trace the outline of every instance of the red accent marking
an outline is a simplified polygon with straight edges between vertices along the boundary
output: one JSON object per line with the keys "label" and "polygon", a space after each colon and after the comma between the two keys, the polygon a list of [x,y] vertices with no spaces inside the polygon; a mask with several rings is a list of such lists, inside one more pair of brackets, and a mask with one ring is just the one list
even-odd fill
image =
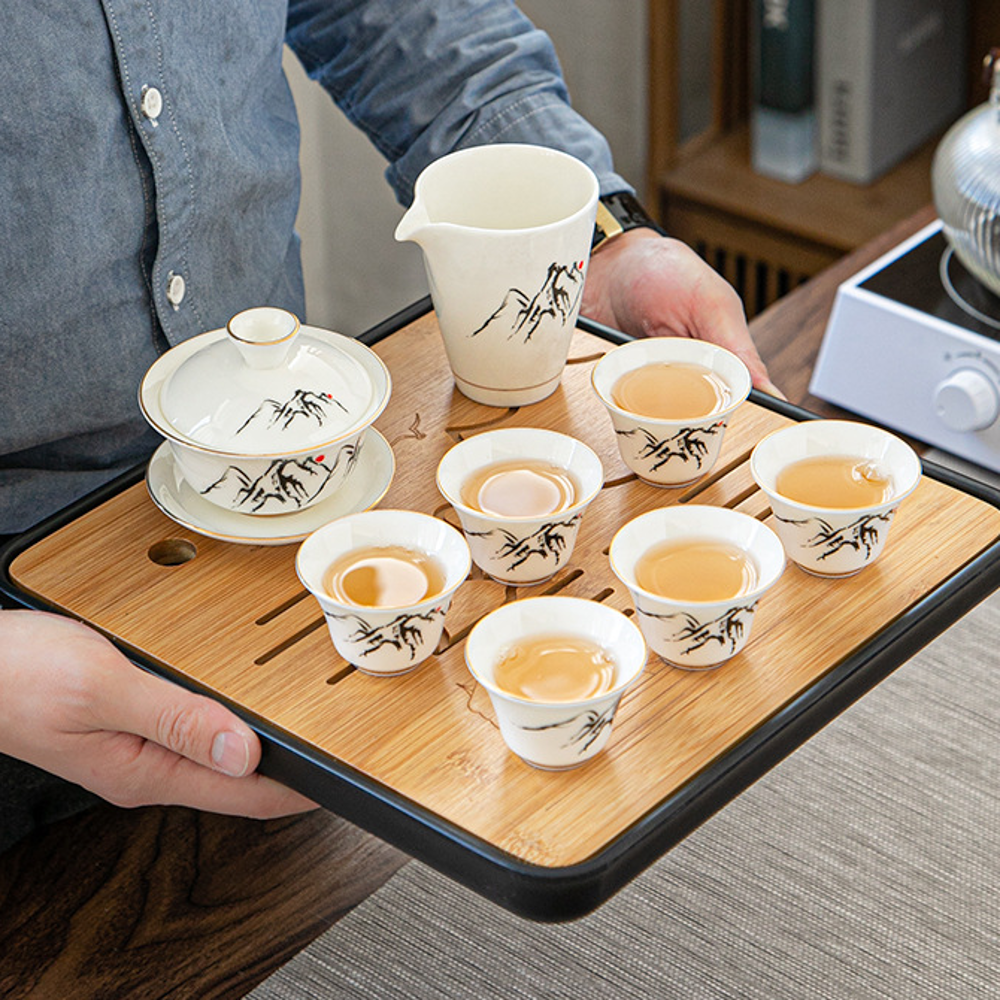
{"label": "red accent marking", "polygon": [[316,456],[315,461],[318,463],[322,462],[326,456],[321,454],[321,455]]}

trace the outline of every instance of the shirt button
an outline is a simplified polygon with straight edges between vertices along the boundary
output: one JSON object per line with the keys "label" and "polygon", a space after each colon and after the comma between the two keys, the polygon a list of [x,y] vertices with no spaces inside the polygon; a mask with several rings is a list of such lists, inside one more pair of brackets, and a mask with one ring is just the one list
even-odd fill
{"label": "shirt button", "polygon": [[145,86],[142,90],[140,104],[142,113],[149,119],[154,121],[158,118],[162,111],[163,105],[163,101],[161,93],[157,88]]}
{"label": "shirt button", "polygon": [[179,274],[170,271],[167,277],[166,296],[169,303],[176,309],[179,307],[185,296],[186,290],[186,286],[184,278]]}

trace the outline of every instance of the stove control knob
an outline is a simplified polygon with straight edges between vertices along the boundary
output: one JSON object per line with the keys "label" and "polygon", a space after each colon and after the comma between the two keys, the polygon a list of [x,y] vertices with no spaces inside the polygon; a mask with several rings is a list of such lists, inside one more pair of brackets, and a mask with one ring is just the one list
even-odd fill
{"label": "stove control knob", "polygon": [[937,385],[934,394],[935,412],[943,424],[951,430],[962,433],[984,429],[992,424],[1000,414],[997,392],[990,380],[980,371],[970,368],[957,370]]}

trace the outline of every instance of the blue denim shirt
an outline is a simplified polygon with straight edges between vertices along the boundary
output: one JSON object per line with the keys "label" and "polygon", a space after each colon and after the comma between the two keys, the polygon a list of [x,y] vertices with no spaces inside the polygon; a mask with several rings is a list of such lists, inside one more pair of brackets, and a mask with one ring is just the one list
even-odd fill
{"label": "blue denim shirt", "polygon": [[527,141],[559,146],[591,164],[607,193],[629,187],[615,174],[604,139],[571,109],[551,43],[505,0],[34,0],[5,5],[0,71],[0,533],[20,530],[148,455],[158,440],[140,417],[135,395],[142,375],[158,354],[187,337],[217,327],[242,308],[267,302],[304,314],[303,287],[294,221],[299,197],[298,128],[292,98],[281,68],[282,42],[287,41],[306,67],[388,159],[387,178],[405,205],[422,166],[451,149],[495,141]]}

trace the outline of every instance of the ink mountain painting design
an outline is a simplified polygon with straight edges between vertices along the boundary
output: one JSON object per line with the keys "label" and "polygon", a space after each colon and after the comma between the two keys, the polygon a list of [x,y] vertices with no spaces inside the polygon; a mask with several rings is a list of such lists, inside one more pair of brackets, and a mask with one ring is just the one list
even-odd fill
{"label": "ink mountain painting design", "polygon": [[520,335],[526,344],[548,317],[565,326],[570,319],[582,293],[584,276],[583,263],[575,263],[569,266],[552,263],[549,267],[541,287],[534,291],[510,288],[499,306],[481,326],[470,334],[472,338],[490,328],[506,331],[509,339]]}
{"label": "ink mountain painting design", "polygon": [[735,652],[747,631],[757,606],[755,602],[749,605],[731,607],[721,615],[706,622],[700,621],[691,614],[684,612],[664,614],[649,612],[637,607],[639,614],[676,626],[673,632],[667,636],[668,641],[684,645],[682,652],[689,655],[711,644],[716,644],[731,654]]}
{"label": "ink mountain painting design", "polygon": [[338,615],[332,612],[325,612],[326,616],[335,621],[355,624],[354,630],[346,637],[346,641],[361,647],[360,656],[366,657],[387,647],[401,653],[408,652],[408,659],[413,660],[425,642],[424,629],[446,614],[446,608],[439,606],[422,613],[402,612],[384,625],[373,625],[357,614]]}
{"label": "ink mountain painting design", "polygon": [[798,520],[777,517],[784,523],[803,528],[812,532],[803,544],[806,548],[820,550],[816,558],[821,561],[832,557],[842,550],[846,549],[862,555],[866,561],[871,558],[879,543],[879,532],[883,527],[886,531],[891,522],[895,509],[883,513],[862,515],[844,527],[836,529],[822,518],[809,518]]}
{"label": "ink mountain painting design", "polygon": [[586,752],[590,747],[613,722],[621,698],[619,697],[602,712],[591,710],[556,722],[535,726],[522,726],[527,731],[545,731],[555,729],[569,729],[564,747],[576,746],[579,754]]}
{"label": "ink mountain painting design", "polygon": [[497,546],[493,553],[493,559],[504,562],[507,573],[515,570],[530,559],[536,558],[545,561],[551,558],[557,568],[568,545],[566,534],[579,524],[582,514],[577,514],[563,521],[546,523],[536,530],[524,536],[519,536],[505,528],[491,529],[483,532],[469,531],[468,534],[475,537],[487,538],[497,536]]}
{"label": "ink mountain painting design", "polygon": [[283,431],[293,426],[298,430],[303,423],[312,423],[319,427],[323,426],[334,408],[339,408],[344,414],[348,413],[346,407],[329,393],[299,389],[295,391],[290,399],[282,402],[268,398],[251,414],[236,432],[236,436],[251,428],[262,427],[269,430],[273,428]]}
{"label": "ink mountain painting design", "polygon": [[666,438],[658,438],[644,427],[638,427],[631,430],[618,430],[616,433],[624,437],[637,437],[640,443],[637,458],[649,464],[649,472],[656,471],[673,459],[677,459],[685,463],[694,462],[696,468],[700,469],[706,457],[710,454],[709,439],[724,431],[725,421],[720,421],[707,427],[693,428],[684,428]]}
{"label": "ink mountain painting design", "polygon": [[342,445],[331,463],[326,455],[305,458],[275,459],[262,474],[254,478],[235,464],[229,466],[218,480],[202,491],[202,495],[215,494],[211,499],[235,511],[274,514],[301,509],[320,493],[336,470],[345,463],[344,476],[349,475],[358,461],[361,450],[360,442]]}

